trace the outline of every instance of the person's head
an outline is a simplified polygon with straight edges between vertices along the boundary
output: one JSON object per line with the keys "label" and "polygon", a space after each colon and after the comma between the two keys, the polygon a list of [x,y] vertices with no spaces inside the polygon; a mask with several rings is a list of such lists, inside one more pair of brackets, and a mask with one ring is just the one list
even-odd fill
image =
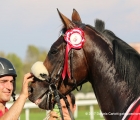
{"label": "person's head", "polygon": [[14,67],[10,61],[4,58],[0,57],[0,102],[6,103],[7,102],[10,100],[12,94],[12,96],[15,101],[15,95],[14,93],[15,89],[16,85],[15,87],[15,81],[16,83],[15,79],[17,75]]}
{"label": "person's head", "polygon": [[[74,112],[76,108],[75,101],[75,97],[73,93],[70,93],[67,95],[66,96],[69,103],[71,112],[74,114]],[[61,99],[60,102],[61,102],[62,110],[63,114],[68,114],[69,116],[69,113],[67,109],[66,105],[63,99]]]}

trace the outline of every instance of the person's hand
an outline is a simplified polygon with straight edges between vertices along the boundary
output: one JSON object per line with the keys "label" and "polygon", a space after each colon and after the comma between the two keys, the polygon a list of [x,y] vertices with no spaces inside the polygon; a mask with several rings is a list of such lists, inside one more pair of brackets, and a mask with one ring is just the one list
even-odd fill
{"label": "person's hand", "polygon": [[[48,120],[62,120],[61,117],[59,117],[57,113],[55,111],[51,111],[50,114],[50,116]],[[71,120],[70,116],[68,115],[70,114],[63,113],[64,120]]]}
{"label": "person's hand", "polygon": [[64,120],[71,120],[70,115],[69,114],[65,114],[64,112],[63,117],[64,115]]}
{"label": "person's hand", "polygon": [[59,116],[58,115],[55,111],[51,111],[50,114],[49,120],[58,120]]}
{"label": "person's hand", "polygon": [[29,94],[28,93],[28,86],[29,82],[32,82],[33,80],[33,75],[30,73],[28,73],[24,75],[24,80],[23,81],[21,95],[24,96],[26,97],[24,98],[28,98]]}

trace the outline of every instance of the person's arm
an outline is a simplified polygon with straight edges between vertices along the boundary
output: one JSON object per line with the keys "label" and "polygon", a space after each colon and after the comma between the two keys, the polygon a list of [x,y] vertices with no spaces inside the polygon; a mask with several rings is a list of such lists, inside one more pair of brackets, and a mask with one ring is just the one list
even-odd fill
{"label": "person's arm", "polygon": [[10,108],[9,111],[4,114],[0,119],[1,120],[17,120],[18,119],[23,108],[27,98],[28,98],[28,83],[32,81],[33,81],[31,77],[33,76],[29,73],[27,73],[24,77],[24,79],[21,93],[17,100],[15,102]]}

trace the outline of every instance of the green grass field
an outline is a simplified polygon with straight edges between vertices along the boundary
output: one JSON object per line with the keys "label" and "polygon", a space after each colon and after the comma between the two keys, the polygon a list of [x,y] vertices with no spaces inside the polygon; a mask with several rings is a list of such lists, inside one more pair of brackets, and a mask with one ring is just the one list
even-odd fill
{"label": "green grass field", "polygon": [[[33,120],[43,120],[46,116],[46,111],[42,110],[38,108],[36,109],[30,109],[30,118],[28,119]],[[90,114],[89,107],[78,107],[78,117],[74,119],[77,120],[90,120]],[[94,120],[104,120],[104,118],[99,115],[100,111],[98,106],[94,106]],[[26,120],[25,113],[24,109],[20,117],[20,120]]]}

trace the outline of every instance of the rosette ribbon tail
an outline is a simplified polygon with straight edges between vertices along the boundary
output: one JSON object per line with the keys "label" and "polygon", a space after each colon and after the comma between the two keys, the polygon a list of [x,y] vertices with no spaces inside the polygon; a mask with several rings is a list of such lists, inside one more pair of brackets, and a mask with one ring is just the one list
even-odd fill
{"label": "rosette ribbon tail", "polygon": [[69,44],[67,44],[65,53],[65,57],[64,66],[62,74],[62,79],[64,80],[66,76],[66,73],[70,79],[71,77],[71,76],[70,72],[68,68],[68,55],[71,48]]}
{"label": "rosette ribbon tail", "polygon": [[85,41],[84,36],[84,31],[80,28],[76,28],[68,30],[67,30],[64,36],[64,40],[67,42],[65,54],[64,66],[62,74],[62,79],[64,80],[66,76],[66,73],[71,80],[71,74],[69,70],[68,62],[69,56],[68,57],[69,53],[69,52],[72,48],[76,49],[80,49],[82,48]]}

